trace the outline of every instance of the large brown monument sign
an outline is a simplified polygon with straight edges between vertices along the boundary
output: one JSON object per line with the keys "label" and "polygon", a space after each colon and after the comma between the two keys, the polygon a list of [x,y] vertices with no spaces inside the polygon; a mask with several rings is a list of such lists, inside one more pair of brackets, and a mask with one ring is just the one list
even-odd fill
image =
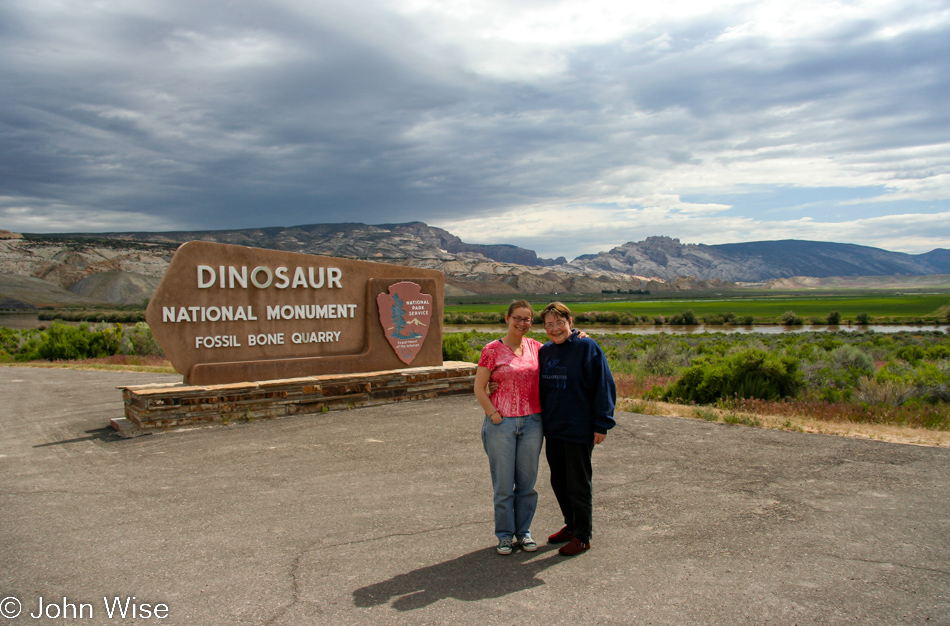
{"label": "large brown monument sign", "polygon": [[441,366],[444,277],[440,271],[197,241],[180,246],[147,308],[146,319],[174,367],[185,376],[185,383],[199,385],[292,378],[318,375],[369,372],[419,366]]}

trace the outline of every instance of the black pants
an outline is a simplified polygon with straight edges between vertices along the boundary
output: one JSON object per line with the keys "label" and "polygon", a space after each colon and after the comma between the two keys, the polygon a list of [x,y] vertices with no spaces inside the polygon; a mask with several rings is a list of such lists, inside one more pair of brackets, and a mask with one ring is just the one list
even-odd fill
{"label": "black pants", "polygon": [[594,444],[580,444],[561,440],[546,438],[545,443],[546,458],[550,468],[551,485],[561,509],[567,528],[582,542],[589,543],[592,533],[592,473],[591,460]]}

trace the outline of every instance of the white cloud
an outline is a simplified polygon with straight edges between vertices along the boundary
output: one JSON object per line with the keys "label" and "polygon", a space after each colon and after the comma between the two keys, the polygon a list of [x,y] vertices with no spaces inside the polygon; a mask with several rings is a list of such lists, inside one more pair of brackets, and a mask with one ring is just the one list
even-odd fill
{"label": "white cloud", "polygon": [[[155,2],[17,0],[0,6],[0,23],[11,25],[0,40],[0,77],[8,87],[0,104],[0,186],[15,199],[0,216],[28,231],[246,227],[336,221],[391,222],[421,220],[445,227],[467,241],[523,244],[546,256],[586,254],[654,234],[707,244],[770,238],[818,238],[921,251],[923,247],[950,247],[950,235],[936,218],[950,210],[950,118],[946,111],[950,65],[950,11],[941,1],[676,1],[641,4],[611,1],[379,0],[346,4],[322,0],[232,1],[225,12],[216,5],[174,0]],[[738,200],[750,190],[772,190],[769,208]]]}
{"label": "white cloud", "polygon": [[175,229],[178,225],[153,214],[109,211],[105,210],[85,210],[70,206],[52,205],[41,208],[19,205],[16,198],[0,197],[0,228],[15,232],[38,233],[133,231],[162,231]]}
{"label": "white cloud", "polygon": [[931,214],[905,214],[832,222],[821,222],[809,217],[785,220],[767,220],[731,215],[717,215],[715,211],[699,215],[683,203],[668,202],[640,207],[546,206],[525,207],[496,217],[441,222],[439,226],[472,243],[510,243],[535,249],[540,256],[548,258],[564,255],[570,260],[580,255],[605,251],[628,241],[641,241],[649,236],[674,235],[685,243],[715,244],[770,240],[793,239],[851,243],[916,254],[947,246],[950,236],[950,211]]}

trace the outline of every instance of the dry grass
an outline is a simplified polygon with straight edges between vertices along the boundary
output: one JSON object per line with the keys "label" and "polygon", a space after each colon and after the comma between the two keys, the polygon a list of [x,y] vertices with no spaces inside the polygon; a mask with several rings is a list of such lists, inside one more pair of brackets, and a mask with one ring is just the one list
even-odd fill
{"label": "dry grass", "polygon": [[653,375],[644,377],[625,374],[617,374],[614,376],[617,389],[617,394],[619,398],[637,397],[641,397],[656,386],[664,387],[670,383],[675,377],[671,376],[661,376]]}
{"label": "dry grass", "polygon": [[635,413],[697,419],[714,422],[739,424],[790,431],[834,435],[899,443],[940,447],[950,447],[950,432],[884,424],[857,423],[845,420],[834,420],[820,419],[796,410],[793,403],[788,404],[782,414],[723,409],[708,407],[677,404],[632,398],[621,398],[618,403],[618,409]]}
{"label": "dry grass", "polygon": [[15,367],[60,368],[66,369],[112,371],[127,371],[132,372],[174,374],[176,371],[168,360],[162,357],[125,355],[115,355],[109,357],[71,361],[44,361],[12,362],[0,363],[0,366]]}

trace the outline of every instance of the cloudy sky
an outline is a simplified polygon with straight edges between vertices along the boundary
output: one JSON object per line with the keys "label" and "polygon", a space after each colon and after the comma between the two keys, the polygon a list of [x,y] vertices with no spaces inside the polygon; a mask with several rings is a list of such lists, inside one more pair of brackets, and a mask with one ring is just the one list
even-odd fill
{"label": "cloudy sky", "polygon": [[517,0],[4,0],[0,8],[0,228],[23,232],[222,229],[334,222],[388,223],[418,220],[442,227],[471,243],[514,243],[548,256],[575,256],[662,234],[690,243],[718,243],[789,238],[849,242],[914,253],[950,246],[950,5],[944,0],[579,1]]}

